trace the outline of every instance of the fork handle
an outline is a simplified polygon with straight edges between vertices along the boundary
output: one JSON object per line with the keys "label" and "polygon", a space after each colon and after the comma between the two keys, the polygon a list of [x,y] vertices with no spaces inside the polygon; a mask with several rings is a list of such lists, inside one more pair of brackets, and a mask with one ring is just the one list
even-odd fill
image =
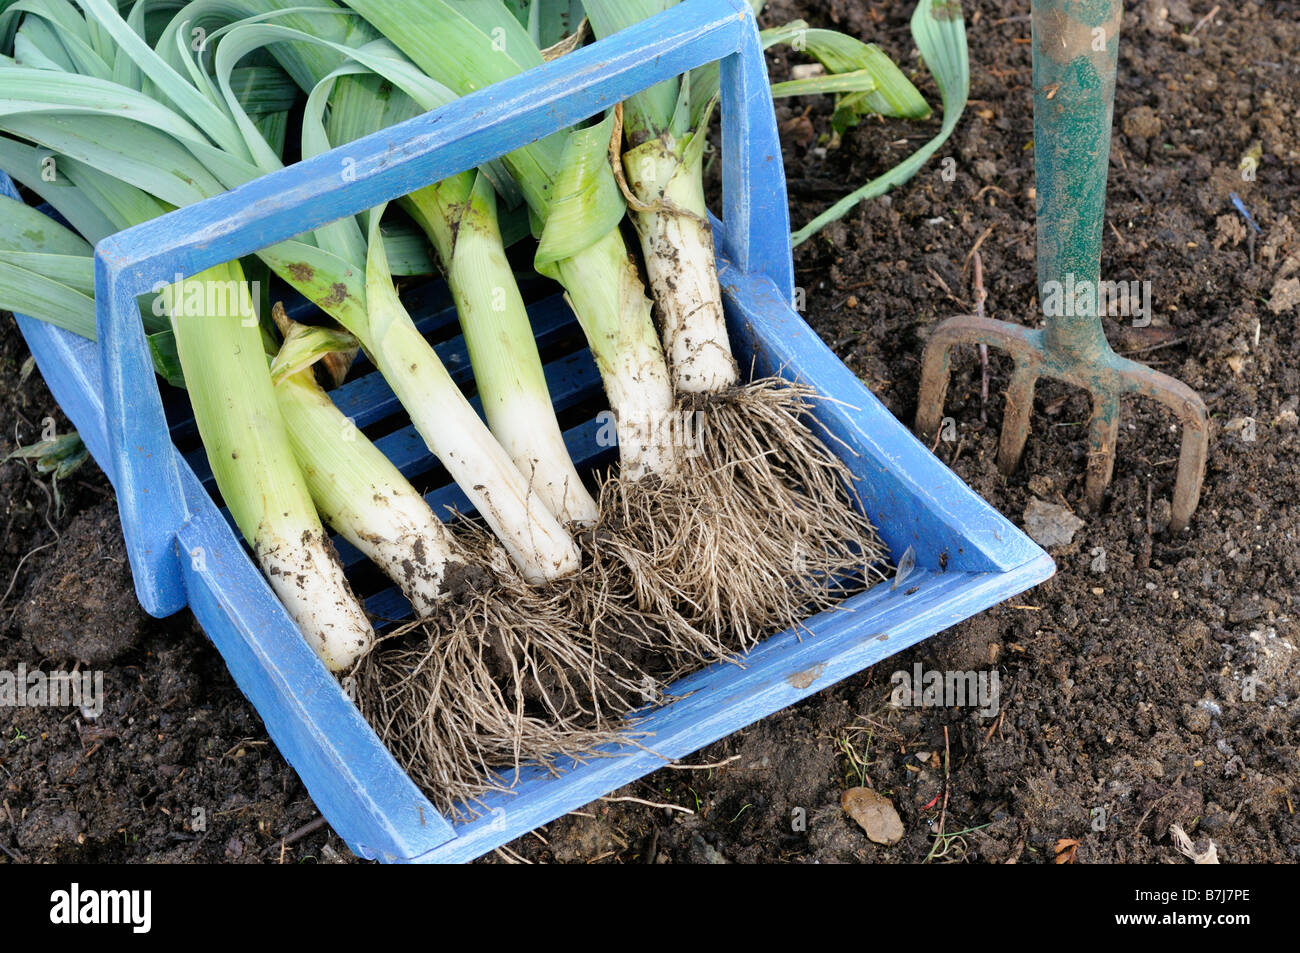
{"label": "fork handle", "polygon": [[[1076,359],[1101,360],[1109,350],[1096,308],[1122,5],[1121,0],[1032,0],[1035,172],[1037,199],[1037,248],[1039,300],[1047,321],[1046,343],[1050,351]],[[1048,301],[1061,302],[1067,288],[1076,290],[1091,281],[1093,307],[1088,308],[1086,298],[1076,299],[1084,308],[1053,308],[1049,315]],[[1060,283],[1054,299],[1052,282]]]}

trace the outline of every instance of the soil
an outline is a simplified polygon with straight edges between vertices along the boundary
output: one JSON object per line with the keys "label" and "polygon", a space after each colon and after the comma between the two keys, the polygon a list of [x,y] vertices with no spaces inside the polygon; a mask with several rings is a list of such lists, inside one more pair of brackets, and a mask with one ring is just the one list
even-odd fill
{"label": "soil", "polygon": [[[1188,533],[1166,531],[1179,437],[1169,416],[1151,405],[1126,403],[1113,482],[1099,514],[1082,508],[1087,402],[1082,393],[1049,382],[1039,386],[1023,466],[1005,479],[994,464],[1009,362],[991,353],[988,407],[981,407],[979,362],[973,347],[958,352],[946,408],[955,428],[935,451],[972,487],[1018,524],[1033,499],[1071,508],[1086,521],[1070,543],[1054,548],[1055,579],[695,754],[686,769],[663,770],[614,794],[627,800],[600,800],[487,859],[584,862],[1053,862],[1061,839],[1077,841],[1075,862],[1182,862],[1168,831],[1178,823],[1201,848],[1211,839],[1225,863],[1300,861],[1300,658],[1294,599],[1300,585],[1300,326],[1300,2],[1243,0],[1197,28],[1209,0],[1145,0],[1128,4],[1120,63],[1103,278],[1152,282],[1154,320],[1145,328],[1117,318],[1106,327],[1116,348],[1188,383],[1203,395],[1213,416],[1209,465],[1200,507]],[[351,856],[328,827],[301,834],[318,812],[189,616],[145,619],[126,581],[111,490],[92,463],[55,487],[22,463],[1,467],[0,587],[14,583],[0,604],[0,669],[73,667],[68,639],[31,606],[60,608],[67,628],[95,627],[94,664],[103,664],[105,709],[93,722],[75,708],[0,708],[0,861],[345,861]],[[952,139],[912,183],[855,211],[795,251],[808,321],[901,421],[913,421],[920,353],[937,321],[973,308],[969,254],[979,244],[991,317],[1028,323],[1036,311],[1028,0],[965,0],[972,66],[971,103]],[[852,184],[877,176],[936,132],[940,122],[868,121],[828,144],[829,104],[799,99],[779,103],[794,221],[800,225]],[[799,16],[876,42],[909,71],[932,104],[940,101],[932,79],[917,65],[907,25],[913,3],[862,4],[856,0],[775,0],[764,18],[773,25]],[[37,374],[19,375],[28,352],[11,321],[0,331],[0,454],[38,439],[46,416],[68,429]],[[998,672],[1001,709],[891,707],[892,672],[924,669]],[[840,806],[845,791],[868,786],[893,803],[905,833],[895,844],[875,844]],[[1257,141],[1262,151],[1254,181],[1244,180],[1239,162]],[[1228,195],[1236,191],[1261,230],[1252,238]],[[793,60],[771,53],[774,76],[785,79]],[[942,158],[954,158],[956,177],[943,177]]]}

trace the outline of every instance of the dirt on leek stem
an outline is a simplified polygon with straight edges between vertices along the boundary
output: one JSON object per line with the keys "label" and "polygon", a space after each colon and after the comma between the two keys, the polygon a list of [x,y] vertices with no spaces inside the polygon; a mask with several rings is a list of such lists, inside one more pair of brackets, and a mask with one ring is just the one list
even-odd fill
{"label": "dirt on leek stem", "polygon": [[699,150],[687,150],[667,132],[623,154],[623,163],[635,203],[630,214],[638,233],[675,388],[682,393],[716,392],[739,383],[739,372],[730,347],[716,269],[714,246],[704,198]]}
{"label": "dirt on leek stem", "polygon": [[435,516],[428,504],[375,445],[361,435],[318,385],[310,367],[289,376],[276,385],[278,403],[310,494],[324,520],[398,584],[420,618],[432,614],[444,592],[444,579],[450,565],[458,559],[451,531]]}

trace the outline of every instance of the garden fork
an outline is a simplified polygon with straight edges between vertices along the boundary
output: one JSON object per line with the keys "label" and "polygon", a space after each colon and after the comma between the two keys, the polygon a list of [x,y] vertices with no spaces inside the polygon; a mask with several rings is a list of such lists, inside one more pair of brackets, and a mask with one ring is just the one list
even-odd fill
{"label": "garden fork", "polygon": [[[1092,396],[1086,487],[1087,506],[1097,510],[1112,476],[1122,395],[1134,394],[1165,403],[1181,421],[1184,429],[1174,491],[1170,529],[1184,530],[1197,506],[1204,474],[1208,441],[1208,413],[1200,396],[1184,383],[1115,353],[1105,337],[1100,318],[1100,263],[1122,0],[1032,0],[1032,21],[1038,288],[1046,325],[1039,330],[968,314],[950,318],[938,325],[924,351],[916,426],[917,433],[929,439],[940,430],[953,346],[980,343],[1008,351],[1014,360],[998,454],[999,469],[1008,475],[1017,468],[1028,434],[1036,380],[1048,376],[1087,389]],[[1063,288],[1070,294],[1090,287],[1076,307],[1046,308],[1049,297],[1060,303]]]}

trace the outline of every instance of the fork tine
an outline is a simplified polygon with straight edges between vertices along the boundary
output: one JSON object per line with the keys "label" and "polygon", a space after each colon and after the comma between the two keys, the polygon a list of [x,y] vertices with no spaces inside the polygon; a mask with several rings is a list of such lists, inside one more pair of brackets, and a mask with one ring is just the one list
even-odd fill
{"label": "fork tine", "polygon": [[1184,421],[1184,430],[1172,505],[1170,531],[1181,532],[1189,525],[1190,519],[1198,504],[1205,472],[1208,449],[1208,413],[1202,403],[1199,409],[1202,420],[1188,419]]}
{"label": "fork tine", "polygon": [[1000,437],[997,461],[1000,472],[1005,476],[1010,476],[1018,467],[1030,429],[1030,417],[1033,405],[1037,375],[1033,366],[1017,360],[1007,390],[1003,425]]}
{"label": "fork tine", "polygon": [[1095,512],[1100,508],[1106,489],[1112,478],[1119,425],[1120,402],[1117,393],[1104,390],[1094,392],[1093,409],[1089,425],[1089,447],[1086,482],[1086,499],[1088,507]]}
{"label": "fork tine", "polygon": [[1159,402],[1172,411],[1182,426],[1183,432],[1171,510],[1170,531],[1180,532],[1187,527],[1198,504],[1205,473],[1209,436],[1209,416],[1205,403],[1198,393],[1184,382],[1138,363],[1126,361],[1121,369],[1128,390]]}
{"label": "fork tine", "polygon": [[945,321],[935,330],[923,351],[921,378],[918,397],[915,431],[925,441],[931,441],[939,430],[942,420],[944,403],[950,378],[951,352],[954,343],[945,332],[945,327],[949,322]]}

